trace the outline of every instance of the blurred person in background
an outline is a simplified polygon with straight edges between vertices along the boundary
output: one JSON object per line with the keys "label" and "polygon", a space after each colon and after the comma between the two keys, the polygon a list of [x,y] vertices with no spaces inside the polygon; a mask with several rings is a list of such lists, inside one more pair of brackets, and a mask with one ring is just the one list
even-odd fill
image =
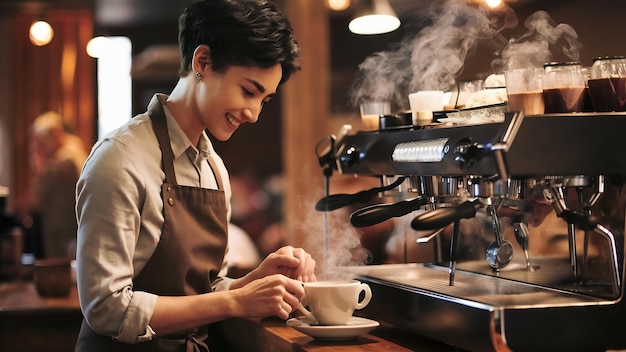
{"label": "blurred person in background", "polygon": [[248,171],[231,174],[231,184],[233,195],[231,200],[232,206],[232,222],[243,230],[253,241],[259,253],[263,257],[285,245],[285,241],[282,229],[283,222],[282,213],[283,176],[279,174],[274,174],[259,182],[260,177]]}
{"label": "blurred person in background", "polygon": [[31,235],[35,237],[35,242],[40,242],[42,253],[38,256],[75,258],[77,225],[75,211],[75,187],[84,162],[87,156],[85,147],[81,139],[67,130],[62,114],[52,111],[41,113],[34,121],[31,129],[32,133],[30,163],[33,174],[33,181],[31,185],[28,209],[31,219]]}
{"label": "blurred person in background", "polygon": [[237,278],[241,277],[253,270],[261,263],[262,259],[255,244],[247,233],[243,229],[236,225],[229,223],[228,226],[228,237],[229,249],[226,255],[226,260],[228,264],[228,277]]}

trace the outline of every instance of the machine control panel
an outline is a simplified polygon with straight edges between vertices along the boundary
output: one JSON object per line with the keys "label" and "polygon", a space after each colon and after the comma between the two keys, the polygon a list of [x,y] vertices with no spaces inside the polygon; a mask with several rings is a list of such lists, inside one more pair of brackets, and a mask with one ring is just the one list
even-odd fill
{"label": "machine control panel", "polygon": [[450,149],[448,144],[449,138],[436,138],[438,139],[422,140],[418,140],[398,143],[395,147],[392,154],[392,160],[395,162],[440,162],[444,156]]}

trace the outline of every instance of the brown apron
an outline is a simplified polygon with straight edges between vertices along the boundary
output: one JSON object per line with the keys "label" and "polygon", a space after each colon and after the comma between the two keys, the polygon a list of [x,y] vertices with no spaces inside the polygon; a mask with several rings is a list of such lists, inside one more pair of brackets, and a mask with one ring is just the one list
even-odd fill
{"label": "brown apron", "polygon": [[[144,267],[133,279],[134,290],[148,292],[163,296],[180,296],[211,292],[211,283],[216,279],[223,262],[227,240],[227,226],[226,203],[220,175],[213,162],[209,161],[218,183],[218,190],[177,185],[173,164],[173,155],[162,105],[158,102],[150,105],[148,110],[162,153],[162,166],[165,173],[165,180],[162,186],[163,210],[165,219],[159,243],[155,251]],[[210,334],[210,347],[213,352],[228,348],[221,339],[222,335],[219,331],[219,324],[156,338],[150,341],[134,344],[130,344],[118,342],[107,336],[98,335],[83,321],[77,343],[76,351],[84,352],[115,351],[209,351],[206,340]]]}

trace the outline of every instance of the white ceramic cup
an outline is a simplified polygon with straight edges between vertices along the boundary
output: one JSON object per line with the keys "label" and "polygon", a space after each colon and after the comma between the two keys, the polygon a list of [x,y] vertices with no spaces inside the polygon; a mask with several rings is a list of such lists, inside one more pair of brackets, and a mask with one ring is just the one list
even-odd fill
{"label": "white ceramic cup", "polygon": [[[321,281],[304,283],[305,299],[310,311],[320,325],[345,325],[352,316],[355,309],[361,309],[368,305],[372,296],[370,286],[357,280],[330,280],[328,281]],[[365,295],[360,299],[362,291]]]}
{"label": "white ceramic cup", "polygon": [[419,125],[425,122],[429,123],[432,122],[433,115],[433,111],[442,111],[444,108],[444,92],[440,90],[431,90],[427,91],[420,91],[409,94],[409,100],[410,108],[413,113],[413,125]]}

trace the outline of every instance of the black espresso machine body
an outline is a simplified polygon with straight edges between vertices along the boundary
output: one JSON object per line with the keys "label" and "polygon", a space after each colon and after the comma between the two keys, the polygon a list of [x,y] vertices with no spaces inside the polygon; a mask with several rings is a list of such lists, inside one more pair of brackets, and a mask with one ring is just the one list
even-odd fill
{"label": "black espresso machine body", "polygon": [[[350,221],[357,227],[396,217],[409,220],[406,231],[417,234],[434,233],[423,243],[436,242],[434,259],[426,262],[373,265],[353,268],[358,278],[370,284],[375,298],[359,314],[390,323],[469,351],[601,351],[626,348],[626,304],[624,300],[624,181],[626,177],[626,158],[621,155],[626,149],[626,113],[601,113],[551,114],[531,116],[508,112],[498,121],[458,124],[436,123],[426,126],[358,133],[344,136],[337,143],[333,166],[341,173],[378,177],[382,180],[406,178],[401,195],[415,205],[410,212],[393,213],[394,204],[369,207],[351,214]],[[415,185],[425,182],[430,184],[429,192]]]}

